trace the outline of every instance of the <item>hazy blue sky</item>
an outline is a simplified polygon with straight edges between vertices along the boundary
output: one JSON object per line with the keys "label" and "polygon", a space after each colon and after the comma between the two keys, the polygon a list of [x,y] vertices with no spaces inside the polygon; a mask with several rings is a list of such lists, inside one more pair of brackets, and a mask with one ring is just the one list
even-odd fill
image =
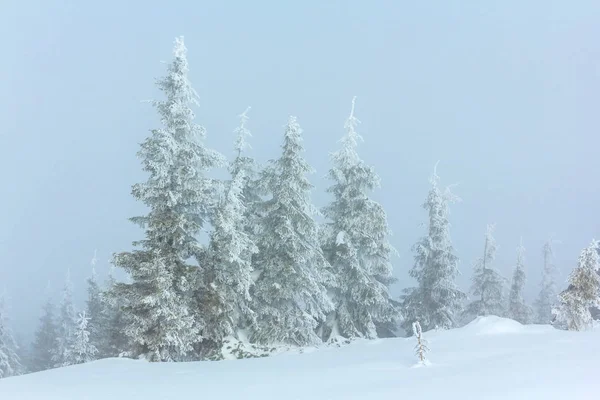
{"label": "hazy blue sky", "polygon": [[600,72],[600,3],[596,1],[345,1],[114,1],[2,0],[0,9],[0,176],[3,188],[0,197],[0,284],[11,292],[16,330],[33,329],[48,279],[57,294],[69,267],[80,302],[94,249],[98,249],[99,268],[104,277],[111,252],[124,250],[143,233],[126,220],[144,209],[130,197],[130,185],[145,178],[136,155],[138,144],[157,124],[153,108],[142,101],[157,95],[153,80],[164,73],[175,36],[184,34],[189,52],[191,78],[202,99],[197,120],[208,129],[207,143],[230,157],[237,115],[251,104],[252,153],[262,161],[278,156],[287,115],[296,114],[305,132],[306,157],[315,169],[313,198],[318,206],[324,205],[329,152],[336,149],[353,94],[358,96],[356,112],[365,141],[359,152],[382,176],[382,188],[374,196],[385,205],[394,234],[392,241],[401,255],[393,261],[400,280],[393,293],[410,284],[406,275],[413,262],[410,247],[422,233],[426,215],[421,207],[435,161],[444,184],[459,183],[455,191],[464,201],[452,207],[452,233],[462,272],[461,283],[466,287],[471,274],[471,263],[481,252],[486,222],[497,222],[498,268],[508,276],[514,261],[515,248],[522,234],[527,251],[528,292],[538,292],[542,244],[551,232],[563,242],[555,248],[563,282],[581,250],[595,236],[600,238],[599,128]]}

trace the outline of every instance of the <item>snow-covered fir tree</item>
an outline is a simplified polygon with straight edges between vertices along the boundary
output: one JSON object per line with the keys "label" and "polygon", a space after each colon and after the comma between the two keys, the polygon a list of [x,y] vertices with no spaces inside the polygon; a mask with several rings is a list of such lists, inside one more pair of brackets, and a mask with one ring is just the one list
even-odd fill
{"label": "snow-covered fir tree", "polygon": [[406,289],[402,299],[402,308],[404,312],[404,321],[402,325],[406,332],[411,332],[412,323],[418,320],[424,330],[439,328],[449,329],[457,326],[463,303],[467,296],[459,289],[455,281],[459,273],[458,266],[458,258],[455,254],[450,237],[449,204],[459,200],[448,188],[443,189],[439,187],[439,177],[435,168],[430,181],[432,186],[423,207],[428,211],[428,228],[427,235],[420,239],[413,247],[415,254],[415,264],[409,273],[418,283],[418,287]]}
{"label": "snow-covered fir tree", "polygon": [[256,322],[253,326],[252,341],[263,344],[281,343],[301,346],[316,344],[322,342],[315,330],[333,308],[324,285],[333,278],[319,244],[317,226],[313,216],[317,212],[310,199],[311,185],[305,175],[312,170],[302,156],[303,148],[300,127],[295,117],[290,117],[286,127],[282,154],[280,158],[272,162],[262,174],[262,185],[272,197],[261,205],[263,214],[261,232],[257,241],[259,252],[255,258],[255,269],[258,273],[253,292],[253,309],[256,313]]}
{"label": "snow-covered fir tree", "polygon": [[[246,229],[246,209],[244,201],[244,190],[247,186],[246,167],[239,165],[231,168],[232,178],[228,183],[214,219],[214,228],[211,234],[208,252],[203,264],[205,282],[201,304],[205,327],[202,333],[203,339],[204,356],[216,357],[226,338],[240,339],[239,331],[251,325],[254,319],[254,314],[249,306],[250,298],[249,290],[252,283],[252,257],[258,250]],[[243,146],[238,135],[237,147],[238,153],[237,162],[242,155]],[[243,114],[241,130],[245,128],[245,114]]]}
{"label": "snow-covered fir tree", "polygon": [[[125,307],[124,298],[111,296],[109,291],[102,291],[101,296],[103,307],[103,314],[101,317],[104,325],[103,330],[103,348],[99,349],[98,356],[103,358],[110,357],[117,357],[122,355],[129,354],[131,347],[129,337],[123,333],[127,325],[122,310]],[[113,266],[110,267],[106,288],[113,288],[117,281],[114,276]]]}
{"label": "snow-covered fir tree", "polygon": [[9,321],[5,301],[5,295],[0,295],[0,379],[21,374],[22,370],[21,362],[17,353],[18,348],[12,332],[9,326]]}
{"label": "snow-covered fir tree", "polygon": [[545,243],[542,250],[543,258],[543,266],[541,288],[538,297],[535,302],[536,322],[542,324],[548,324],[552,319],[552,310],[557,298],[557,291],[555,281],[555,276],[556,272],[554,262],[553,240],[549,239]]}
{"label": "snow-covered fir tree", "polygon": [[95,266],[97,261],[95,253],[92,262],[92,272],[90,277],[87,281],[88,286],[87,291],[88,296],[86,304],[86,314],[89,320],[88,328],[90,335],[90,342],[98,349],[98,353],[102,356],[105,356],[107,343],[106,342],[105,331],[106,327],[105,314],[105,305],[102,299],[102,292],[99,284],[97,278],[96,270]]}
{"label": "snow-covered fir tree", "polygon": [[526,281],[526,276],[524,263],[525,261],[525,249],[521,240],[521,242],[517,248],[517,256],[516,263],[512,279],[509,296],[508,311],[508,316],[513,319],[523,324],[528,324],[532,322],[533,310],[524,302],[523,294]]}
{"label": "snow-covered fir tree", "polygon": [[569,287],[559,294],[559,304],[553,311],[558,325],[564,325],[569,330],[579,331],[589,329],[592,323],[592,317],[590,311],[590,307],[600,307],[600,267],[598,251],[599,245],[598,241],[593,240],[591,244],[580,253],[577,267],[573,270],[568,279]]}
{"label": "snow-covered fir tree", "polygon": [[428,345],[427,347],[427,342],[424,338],[422,332],[422,328],[419,322],[415,321],[412,325],[412,330],[413,334],[417,340],[417,344],[415,346],[415,352],[419,360],[420,364],[427,365],[426,354],[429,350]]}
{"label": "snow-covered fir tree", "polygon": [[377,328],[394,323],[399,317],[398,310],[393,306],[389,293],[389,285],[394,281],[390,259],[394,250],[388,240],[390,232],[385,211],[380,204],[369,198],[369,193],[380,185],[379,178],[372,167],[367,165],[360,158],[357,152],[358,141],[362,139],[356,129],[360,122],[354,115],[355,98],[353,99],[351,113],[345,124],[346,134],[341,141],[341,149],[332,154],[332,167],[329,172],[329,177],[334,183],[327,191],[333,194],[333,202],[322,211],[328,221],[324,229],[322,247],[336,277],[335,285],[330,288],[336,309],[328,316],[327,327],[323,333],[323,340],[340,335],[347,338],[359,337],[372,338],[378,337]]}
{"label": "snow-covered fir tree", "polygon": [[505,280],[493,266],[494,261],[497,248],[496,242],[493,236],[494,229],[494,225],[488,225],[486,231],[484,242],[484,249],[483,256],[475,261],[474,268],[474,272],[471,291],[475,298],[467,307],[466,312],[466,317],[470,319],[479,316],[486,316],[491,315],[504,316],[505,312],[504,287]]}
{"label": "snow-covered fir tree", "polygon": [[76,326],[72,333],[71,339],[69,340],[70,344],[66,351],[65,358],[63,362],[63,366],[79,364],[89,362],[95,360],[98,350],[90,341],[90,333],[88,325],[90,319],[84,311],[78,315],[76,322]]}
{"label": "snow-covered fir tree", "polygon": [[146,182],[134,185],[132,192],[134,197],[149,207],[149,214],[131,219],[145,229],[145,239],[134,243],[136,250],[115,255],[113,262],[129,274],[130,282],[117,282],[111,291],[111,295],[122,298],[124,319],[127,323],[125,333],[133,343],[132,356],[142,355],[152,361],[167,361],[184,359],[199,339],[198,330],[203,324],[200,314],[189,308],[198,266],[187,263],[190,258],[198,255],[202,248],[197,239],[200,230],[210,218],[215,204],[218,184],[205,175],[209,170],[224,163],[223,155],[205,147],[202,141],[205,135],[205,129],[194,122],[195,116],[191,106],[197,105],[197,96],[188,78],[187,51],[182,38],[177,38],[174,47],[174,59],[169,66],[167,75],[156,82],[166,99],[153,102],[162,122],[162,128],[152,130],[150,135],[142,144],[139,154],[145,170],[150,176]]}
{"label": "snow-covered fir tree", "polygon": [[55,367],[63,366],[66,360],[68,350],[71,346],[71,342],[76,325],[76,316],[72,296],[72,292],[73,290],[70,278],[70,271],[67,271],[66,279],[64,284],[57,323],[57,338],[52,357]]}
{"label": "snow-covered fir tree", "polygon": [[56,321],[56,313],[55,306],[51,298],[49,297],[43,307],[43,313],[39,321],[39,325],[35,333],[35,337],[32,347],[32,358],[31,367],[34,372],[41,371],[53,368],[55,364],[53,357],[57,343],[58,335]]}
{"label": "snow-covered fir tree", "polygon": [[235,147],[236,156],[229,166],[229,171],[232,177],[236,176],[239,172],[243,174],[243,187],[241,200],[244,206],[244,217],[243,219],[244,229],[249,235],[254,236],[258,234],[260,215],[258,215],[258,206],[262,200],[261,198],[257,180],[258,163],[251,157],[246,154],[246,150],[251,148],[246,139],[252,136],[247,124],[249,119],[248,114],[250,107],[248,107],[245,112],[240,115],[240,125],[235,129],[234,133],[236,134]]}

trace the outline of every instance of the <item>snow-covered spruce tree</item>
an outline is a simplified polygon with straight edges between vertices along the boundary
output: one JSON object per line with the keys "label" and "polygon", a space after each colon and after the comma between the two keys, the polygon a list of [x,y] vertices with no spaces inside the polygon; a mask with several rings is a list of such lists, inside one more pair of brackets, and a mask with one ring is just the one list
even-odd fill
{"label": "snow-covered spruce tree", "polygon": [[513,319],[523,324],[529,324],[532,320],[533,310],[525,302],[523,298],[524,287],[526,282],[526,276],[524,262],[525,249],[521,241],[521,242],[517,248],[517,258],[512,280],[509,296],[508,311],[508,316]]}
{"label": "snow-covered spruce tree", "polygon": [[116,254],[113,261],[115,265],[125,270],[130,276],[130,282],[117,282],[111,291],[111,295],[122,298],[124,318],[127,323],[125,333],[135,345],[131,352],[133,356],[143,356],[152,361],[174,361],[183,359],[193,348],[193,344],[199,340],[199,328],[203,325],[200,314],[190,310],[190,300],[197,267],[187,262],[202,250],[196,237],[211,215],[216,198],[217,183],[204,175],[207,171],[222,164],[224,160],[220,154],[205,147],[202,142],[205,132],[204,128],[194,122],[195,115],[191,107],[197,104],[197,95],[188,79],[188,63],[183,38],[176,38],[174,50],[174,59],[168,68],[167,76],[158,80],[157,85],[167,99],[152,102],[159,114],[163,128],[151,130],[151,134],[142,144],[139,154],[145,170],[150,175],[147,181],[133,186],[132,195],[149,208],[149,214],[131,219],[145,229],[145,239],[134,243],[139,248],[133,251]]}
{"label": "snow-covered spruce tree", "polygon": [[22,368],[21,363],[17,351],[17,346],[11,330],[9,326],[9,321],[7,315],[7,311],[5,307],[5,299],[3,294],[0,298],[0,379],[21,374]]}
{"label": "snow-covered spruce tree", "polygon": [[246,231],[245,219],[246,213],[243,194],[247,182],[244,168],[232,168],[232,179],[228,184],[214,219],[214,228],[211,234],[208,252],[203,264],[205,281],[203,298],[201,305],[205,326],[202,335],[203,357],[219,358],[221,348],[226,338],[241,339],[239,331],[251,325],[255,318],[249,306],[250,298],[249,290],[252,283],[252,256],[258,251],[255,244]]}
{"label": "snow-covered spruce tree", "polygon": [[419,360],[420,364],[427,365],[426,354],[429,350],[428,345],[427,347],[427,342],[424,338],[422,333],[422,329],[419,322],[415,321],[412,325],[412,330],[413,334],[417,340],[417,343],[415,347],[415,352]]}
{"label": "snow-covered spruce tree", "polygon": [[261,204],[263,216],[261,232],[257,241],[259,252],[255,258],[255,269],[259,274],[253,289],[253,309],[256,313],[256,322],[252,328],[251,340],[260,344],[288,344],[301,346],[319,344],[321,340],[314,330],[334,307],[327,294],[326,283],[333,279],[318,241],[318,228],[313,218],[317,212],[310,200],[311,185],[305,175],[312,170],[301,155],[303,151],[301,129],[295,117],[290,117],[285,130],[283,153],[279,159],[272,162],[262,174],[262,185],[273,197]]}
{"label": "snow-covered spruce tree", "polygon": [[580,253],[577,267],[573,270],[568,279],[569,287],[559,294],[559,304],[553,311],[559,325],[564,325],[569,330],[580,331],[588,329],[592,323],[592,317],[590,311],[590,307],[600,307],[600,265],[598,251],[599,243],[594,239],[591,244]]}
{"label": "snow-covered spruce tree", "polygon": [[63,366],[67,366],[89,362],[95,360],[98,350],[90,341],[90,333],[88,325],[90,319],[84,311],[78,315],[75,328],[72,333],[72,337],[70,340],[70,345],[67,350],[63,364]]}
{"label": "snow-covered spruce tree", "polygon": [[99,349],[99,357],[105,358],[108,357],[117,357],[123,355],[128,355],[131,348],[131,341],[128,336],[124,334],[125,329],[127,325],[122,311],[124,298],[111,296],[110,290],[117,282],[114,276],[113,267],[109,271],[106,287],[109,289],[101,292],[101,298],[103,305],[103,314],[101,317],[104,325],[103,329],[104,343],[104,348]]}
{"label": "snow-covered spruce tree", "polygon": [[552,318],[552,310],[557,298],[557,291],[555,281],[555,274],[556,272],[553,260],[554,254],[552,245],[553,241],[550,239],[545,242],[542,250],[543,258],[543,266],[541,288],[539,295],[535,303],[536,322],[542,324],[547,324],[551,322]]}
{"label": "snow-covered spruce tree", "polygon": [[60,367],[65,365],[68,349],[70,348],[72,339],[76,324],[76,316],[72,298],[72,292],[73,290],[70,278],[70,271],[67,271],[59,312],[57,324],[57,338],[52,357],[55,367]]}
{"label": "snow-covered spruce tree", "polygon": [[345,124],[346,134],[341,140],[342,148],[331,155],[333,167],[329,170],[329,177],[334,183],[327,191],[333,194],[333,202],[322,210],[328,221],[323,232],[322,245],[325,254],[337,279],[334,286],[330,288],[336,309],[328,316],[327,326],[323,333],[324,341],[339,335],[346,338],[363,337],[372,339],[378,337],[377,328],[394,323],[399,318],[399,311],[393,306],[388,289],[393,280],[390,258],[394,250],[387,240],[390,232],[385,211],[380,204],[369,198],[369,193],[379,185],[379,179],[373,168],[360,159],[356,149],[361,137],[355,129],[360,122],[354,115],[355,98],[353,99],[351,113]]}
{"label": "snow-covered spruce tree", "polygon": [[418,320],[424,330],[429,330],[435,328],[449,329],[457,326],[463,303],[467,296],[459,289],[455,282],[459,273],[458,266],[458,258],[454,253],[450,237],[449,208],[449,203],[459,200],[448,188],[442,190],[439,186],[439,177],[435,169],[430,181],[432,186],[423,207],[429,212],[428,235],[420,239],[413,247],[415,254],[415,263],[409,274],[417,281],[418,287],[407,289],[402,297],[402,307],[404,314],[403,330],[410,333],[412,323]]}
{"label": "snow-covered spruce tree", "polygon": [[38,328],[35,333],[35,337],[32,347],[32,360],[31,365],[33,372],[47,370],[53,368],[55,364],[53,357],[58,338],[55,310],[55,305],[49,297],[43,307],[43,313],[40,319]]}
{"label": "snow-covered spruce tree", "polygon": [[474,274],[472,280],[472,287],[471,291],[475,298],[467,307],[465,315],[468,319],[472,319],[478,316],[486,316],[491,315],[504,316],[505,312],[504,287],[505,280],[493,266],[497,246],[493,234],[495,226],[491,224],[487,226],[484,243],[484,249],[483,256],[475,261],[474,268]]}
{"label": "snow-covered spruce tree", "polygon": [[90,343],[94,345],[94,347],[98,349],[98,355],[102,357],[106,356],[106,346],[107,348],[105,331],[106,327],[105,314],[105,305],[102,299],[102,292],[97,280],[95,265],[97,260],[95,254],[92,260],[92,272],[90,278],[87,279],[88,286],[87,290],[88,296],[86,304],[86,314],[89,320],[88,327],[90,339]]}
{"label": "snow-covered spruce tree", "polygon": [[258,215],[258,206],[262,200],[257,180],[258,172],[258,165],[256,161],[245,154],[245,150],[251,146],[247,143],[247,138],[252,137],[251,133],[247,127],[247,123],[249,119],[248,114],[250,107],[248,107],[245,112],[240,115],[240,124],[234,132],[236,134],[235,147],[236,156],[229,166],[229,171],[232,177],[236,176],[239,172],[243,173],[243,185],[241,201],[243,202],[244,210],[244,217],[243,219],[244,229],[249,235],[254,236],[258,234],[260,215]]}

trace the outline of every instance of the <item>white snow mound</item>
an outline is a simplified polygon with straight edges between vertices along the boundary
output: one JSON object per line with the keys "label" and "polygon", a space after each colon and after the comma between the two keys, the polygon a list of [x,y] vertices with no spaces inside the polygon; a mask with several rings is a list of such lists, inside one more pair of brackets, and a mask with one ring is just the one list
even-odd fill
{"label": "white snow mound", "polygon": [[526,328],[525,326],[516,321],[495,316],[488,316],[486,317],[478,317],[466,326],[465,330],[469,331],[476,334],[483,335],[505,334],[522,333]]}
{"label": "white snow mound", "polygon": [[451,400],[488,399],[534,400],[597,399],[600,388],[598,373],[600,366],[600,331],[584,332],[567,332],[540,325],[525,326],[499,317],[480,318],[463,328],[447,331],[424,332],[430,350],[427,356],[430,364],[416,368],[417,360],[414,354],[414,338],[385,339],[372,341],[361,340],[342,347],[330,347],[303,354],[283,354],[266,358],[212,362],[178,363],[153,363],[124,359],[108,359],[86,364],[0,380],[0,400],[163,400],[167,399],[278,400],[361,400],[438,399]]}

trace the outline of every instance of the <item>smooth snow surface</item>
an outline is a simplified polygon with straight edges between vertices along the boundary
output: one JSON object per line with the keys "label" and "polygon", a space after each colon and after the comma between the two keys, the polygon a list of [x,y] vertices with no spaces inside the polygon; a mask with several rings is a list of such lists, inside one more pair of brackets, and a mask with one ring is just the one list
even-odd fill
{"label": "smooth snow surface", "polygon": [[284,354],[268,358],[217,362],[181,363],[150,363],[125,359],[110,359],[23,376],[0,380],[0,400],[134,400],[174,399],[275,400],[327,400],[478,399],[542,400],[557,399],[598,399],[600,395],[600,332],[568,332],[541,325],[524,326],[512,321],[496,317],[479,318],[462,329],[423,333],[431,350],[428,354],[431,365],[415,368],[414,338],[359,341],[342,348],[325,348],[303,354]]}

